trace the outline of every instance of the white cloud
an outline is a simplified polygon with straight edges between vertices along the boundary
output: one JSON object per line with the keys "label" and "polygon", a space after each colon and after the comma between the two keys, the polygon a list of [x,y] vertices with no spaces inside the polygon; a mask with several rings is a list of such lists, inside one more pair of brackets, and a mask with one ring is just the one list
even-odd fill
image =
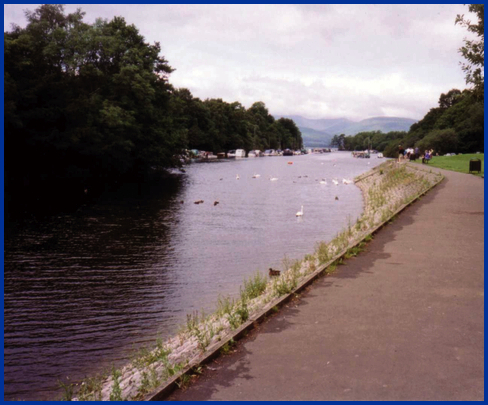
{"label": "white cloud", "polygon": [[[66,5],[67,13],[81,7],[86,13],[85,21],[92,22],[98,17],[109,19],[118,14],[137,26],[148,42],[160,41],[163,55],[176,70],[169,80],[177,87],[188,87],[197,98],[221,98],[227,101],[239,101],[247,107],[256,101],[264,101],[272,114],[300,114],[311,118],[346,117],[357,119],[380,115],[393,115],[420,119],[436,104],[440,94],[454,88],[465,88],[464,75],[459,65],[461,58],[458,51],[469,32],[453,23],[457,14],[468,14],[467,7],[460,5],[190,5],[88,5]],[[22,9],[33,9],[38,5],[4,5],[4,29],[9,30],[11,21],[25,26]]]}

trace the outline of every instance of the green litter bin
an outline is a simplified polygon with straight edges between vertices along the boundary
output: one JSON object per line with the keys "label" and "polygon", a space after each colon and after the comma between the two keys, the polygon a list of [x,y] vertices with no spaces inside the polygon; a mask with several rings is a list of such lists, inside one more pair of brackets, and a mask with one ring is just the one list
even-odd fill
{"label": "green litter bin", "polygon": [[479,173],[481,172],[481,160],[479,159],[471,159],[469,163],[469,171],[470,173],[476,171]]}

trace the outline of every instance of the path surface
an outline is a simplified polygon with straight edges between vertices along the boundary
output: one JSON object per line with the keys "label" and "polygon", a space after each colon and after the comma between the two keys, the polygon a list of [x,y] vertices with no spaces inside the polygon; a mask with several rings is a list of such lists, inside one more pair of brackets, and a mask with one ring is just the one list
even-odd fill
{"label": "path surface", "polygon": [[283,308],[242,343],[234,354],[218,358],[189,389],[172,394],[171,400],[484,400],[484,180],[475,176],[440,170],[447,177],[443,182],[400,214],[396,220],[378,232],[364,253],[340,266],[335,274],[319,279],[296,301]]}

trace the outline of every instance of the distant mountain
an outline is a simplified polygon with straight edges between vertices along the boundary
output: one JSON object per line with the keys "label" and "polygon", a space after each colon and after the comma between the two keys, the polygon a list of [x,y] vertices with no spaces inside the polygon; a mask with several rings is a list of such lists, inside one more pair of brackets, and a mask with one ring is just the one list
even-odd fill
{"label": "distant mountain", "polygon": [[309,128],[300,126],[297,125],[302,135],[303,142],[305,147],[313,148],[318,147],[329,147],[333,135],[324,131],[318,131],[314,129]]}
{"label": "distant mountain", "polygon": [[328,119],[310,119],[297,115],[287,115],[285,116],[276,116],[277,119],[283,117],[292,119],[300,129],[305,146],[310,147],[325,147],[330,145],[330,141],[334,135],[338,134],[355,135],[360,132],[379,131],[385,133],[393,131],[408,131],[411,125],[418,121],[409,118],[393,117],[375,117],[362,120],[358,122],[353,121],[346,118]]}
{"label": "distant mountain", "polygon": [[292,119],[296,124],[297,126],[312,129],[318,131],[324,131],[331,132],[330,129],[337,126],[341,128],[346,127],[350,124],[352,124],[355,122],[346,118],[328,119],[309,119],[296,115],[291,115],[289,116],[283,116],[283,117]]}
{"label": "distant mountain", "polygon": [[395,131],[408,131],[411,125],[417,122],[417,120],[407,118],[393,117],[375,117],[366,119],[350,125],[341,133],[345,133],[347,135],[354,135],[360,132],[376,131],[378,130],[384,133]]}

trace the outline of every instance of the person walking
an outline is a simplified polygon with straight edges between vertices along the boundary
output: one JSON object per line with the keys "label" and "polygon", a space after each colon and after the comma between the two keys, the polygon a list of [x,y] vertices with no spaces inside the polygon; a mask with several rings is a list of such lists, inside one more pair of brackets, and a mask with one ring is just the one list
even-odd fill
{"label": "person walking", "polygon": [[404,152],[405,152],[404,148],[400,145],[399,146],[399,153],[398,162],[400,163],[404,156]]}

